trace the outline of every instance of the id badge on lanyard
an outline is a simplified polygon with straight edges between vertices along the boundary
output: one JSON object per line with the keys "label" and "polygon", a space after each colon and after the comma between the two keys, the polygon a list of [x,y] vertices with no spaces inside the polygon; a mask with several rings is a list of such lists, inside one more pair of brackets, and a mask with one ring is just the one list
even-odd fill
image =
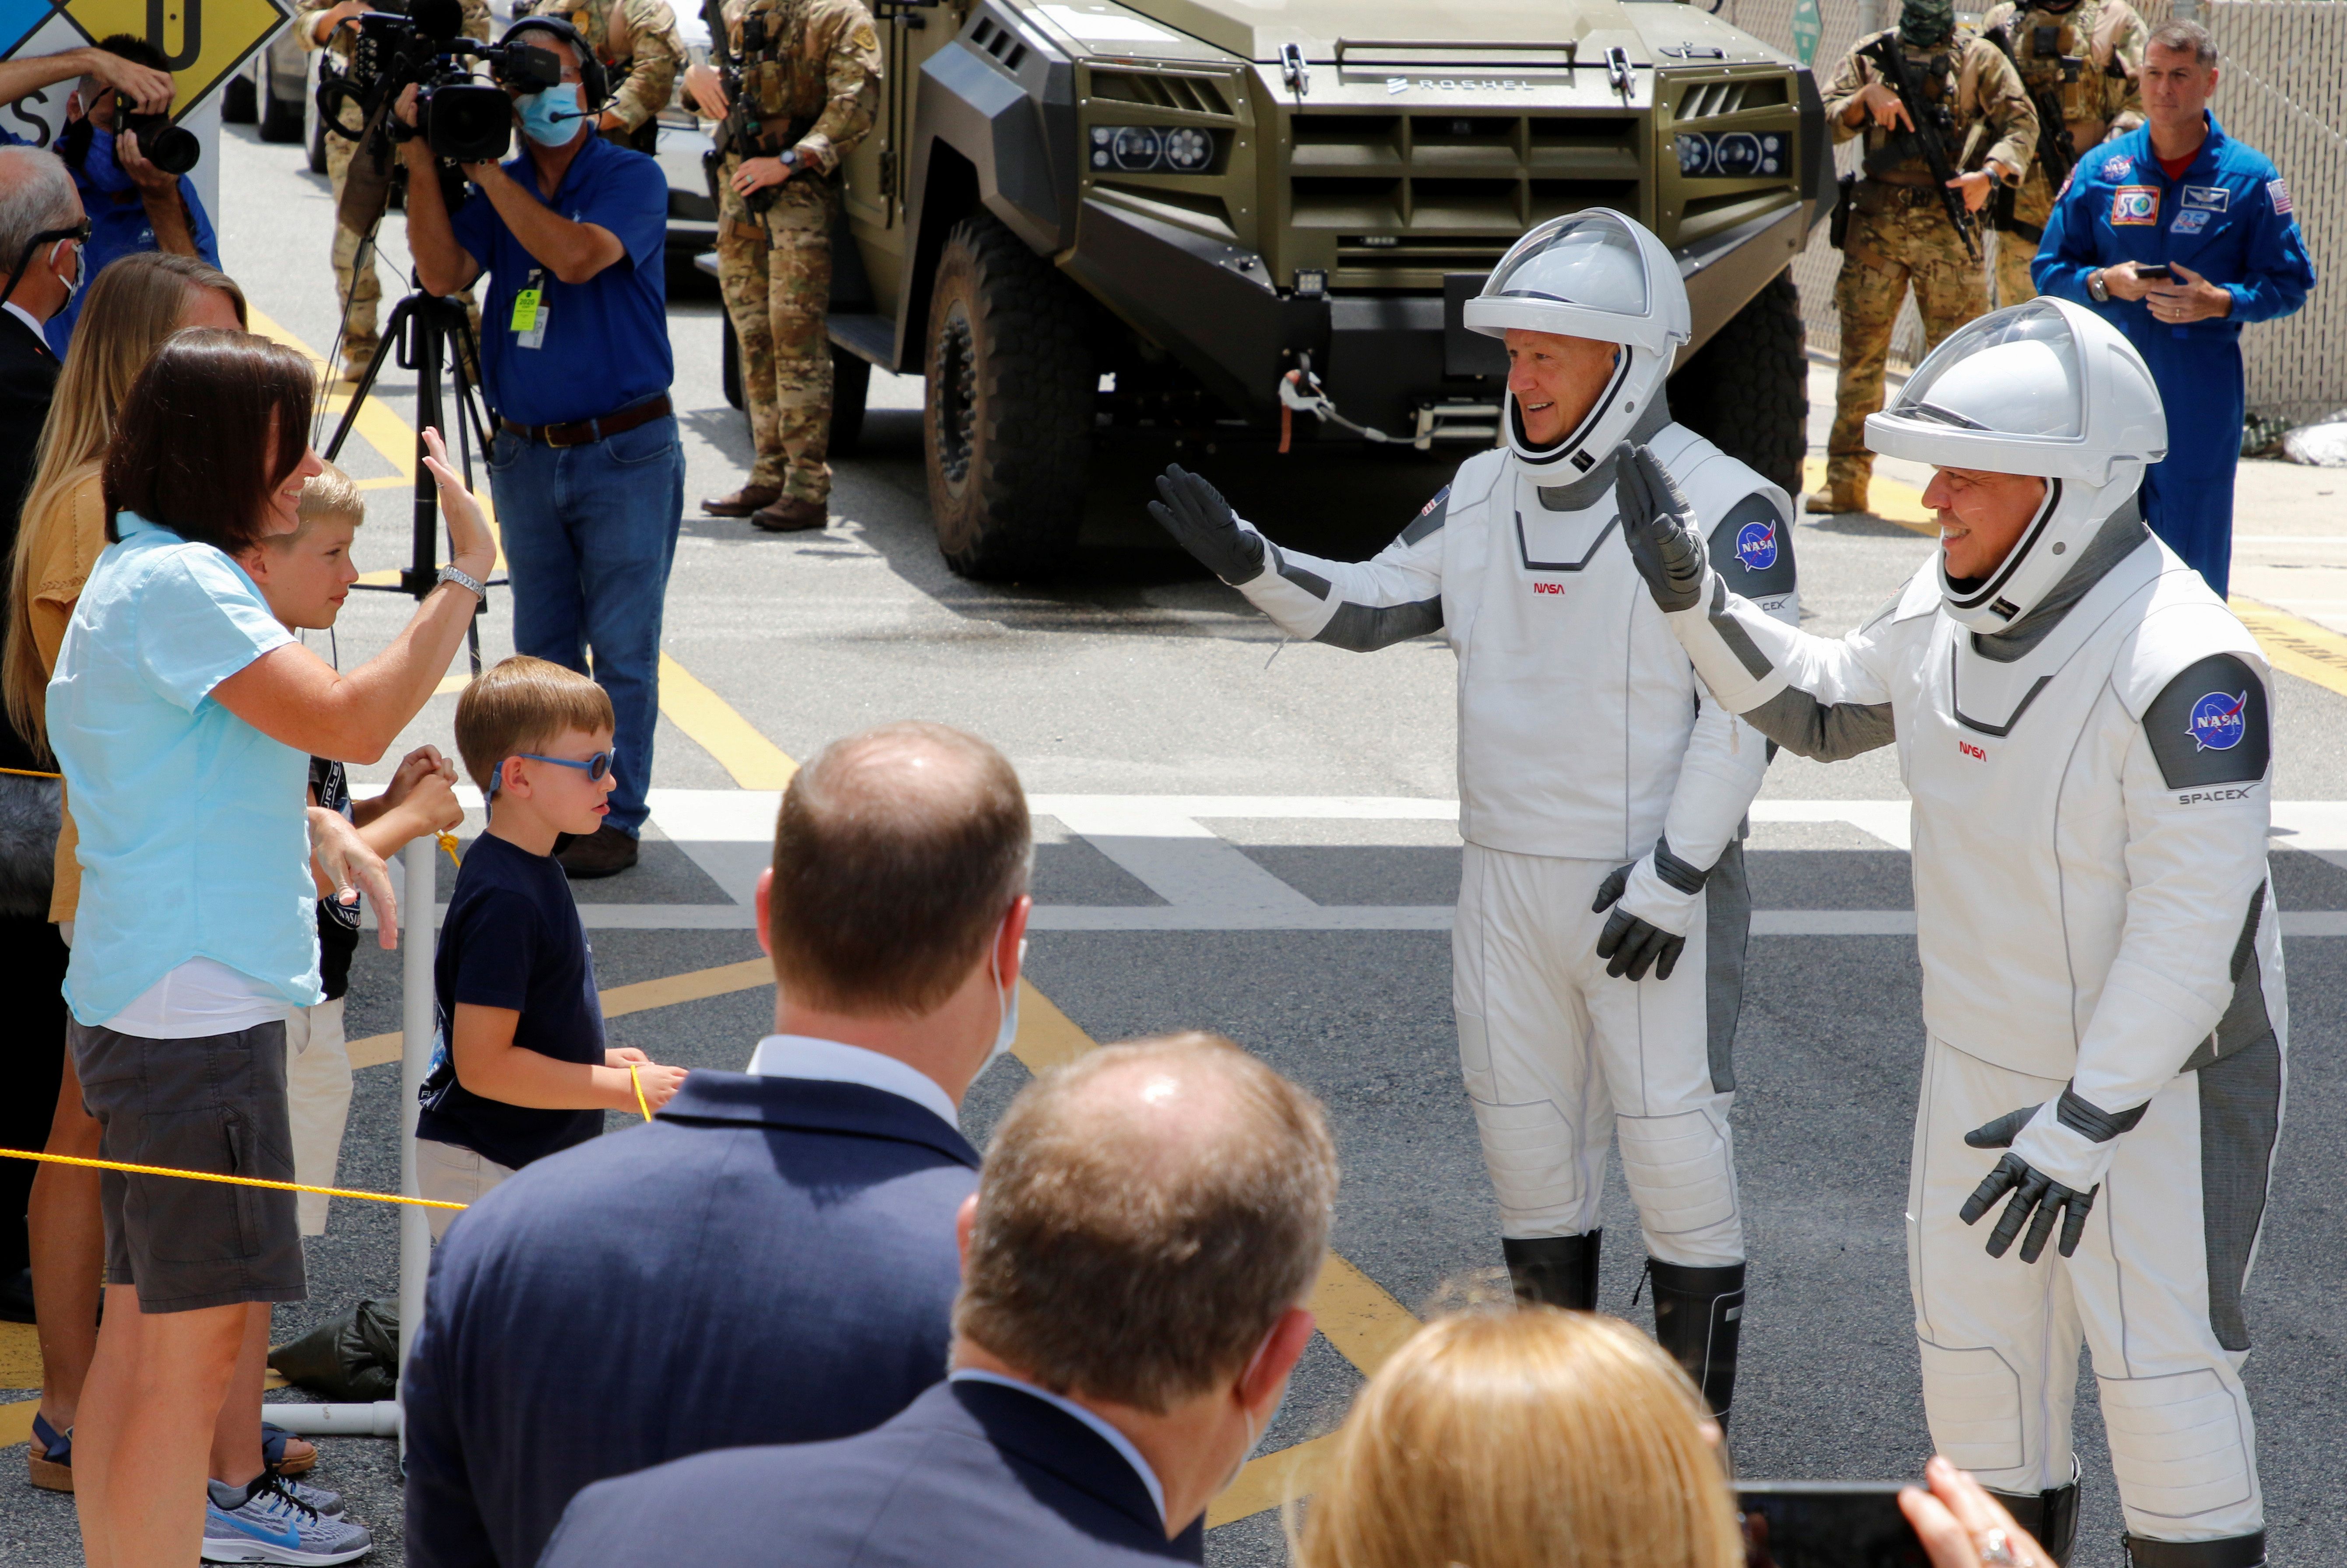
{"label": "id badge on lanyard", "polygon": [[549,310],[542,287],[543,269],[533,268],[523,289],[518,292],[514,299],[509,324],[518,348],[538,349],[543,346]]}

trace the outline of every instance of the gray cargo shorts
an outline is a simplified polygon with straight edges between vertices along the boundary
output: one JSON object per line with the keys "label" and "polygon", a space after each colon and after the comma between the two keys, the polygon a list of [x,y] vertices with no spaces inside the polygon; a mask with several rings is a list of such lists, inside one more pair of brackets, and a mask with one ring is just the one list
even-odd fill
{"label": "gray cargo shorts", "polygon": [[[286,1181],[294,1181],[285,1074],[285,1025],[274,1020],[233,1033],[189,1039],[152,1040],[72,1021],[67,1035],[87,1111],[102,1124],[101,1157],[112,1161]],[[108,1284],[136,1286],[143,1313],[174,1312],[246,1303],[303,1300],[307,1295],[294,1193],[108,1170],[101,1183]]]}

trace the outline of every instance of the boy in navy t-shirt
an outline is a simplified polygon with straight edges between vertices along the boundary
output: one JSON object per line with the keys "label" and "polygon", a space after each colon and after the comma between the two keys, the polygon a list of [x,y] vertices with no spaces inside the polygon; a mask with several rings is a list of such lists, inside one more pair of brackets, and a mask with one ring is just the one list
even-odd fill
{"label": "boy in navy t-shirt", "polygon": [[[686,1070],[655,1064],[640,1050],[607,1050],[590,949],[555,846],[561,835],[590,835],[600,825],[611,789],[612,708],[603,690],[589,679],[548,661],[517,655],[476,678],[458,700],[455,735],[466,771],[489,799],[489,824],[465,856],[436,952],[436,1052],[417,1123],[417,1172],[422,1196],[468,1204],[526,1163],[598,1135],[604,1110],[656,1111],[673,1095]],[[430,1210],[434,1238],[444,1234],[453,1211]]]}

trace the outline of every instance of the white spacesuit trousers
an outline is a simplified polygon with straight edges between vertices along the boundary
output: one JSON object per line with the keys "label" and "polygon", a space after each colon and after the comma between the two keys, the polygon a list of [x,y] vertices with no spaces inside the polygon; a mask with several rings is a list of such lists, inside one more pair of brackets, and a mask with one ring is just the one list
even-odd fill
{"label": "white spacesuit trousers", "polygon": [[2065,1084],[1997,1067],[1933,1039],[1928,1042],[1908,1203],[1909,1256],[1928,1422],[1936,1449],[1993,1489],[2030,1494],[2072,1480],[2071,1419],[2081,1341],[2089,1347],[2127,1527],[2137,1537],[2178,1542],[2247,1535],[2263,1527],[2251,1413],[2239,1374],[2249,1339],[2239,1321],[2239,1293],[2252,1257],[2284,1088],[2283,1054],[2271,1036],[2210,1067],[2178,1075],[2152,1099],[2141,1122],[2122,1137],[2075,1256],[2065,1260],[2050,1243],[2035,1265],[2023,1264],[2018,1244],[2001,1259],[1983,1250],[2003,1204],[1968,1227],[1958,1212],[2000,1154],[1966,1146],[1963,1135],[2012,1111],[2058,1096]]}
{"label": "white spacesuit trousers", "polygon": [[[1616,1133],[1650,1256],[1686,1266],[1717,1266],[1745,1261],[1728,1119],[1732,1091],[1715,1087],[1707,1024],[1708,938],[1705,894],[1671,979],[1610,978],[1594,948],[1608,916],[1590,905],[1615,863],[1512,854],[1468,844],[1453,937],[1454,992],[1462,1071],[1509,1239],[1578,1235],[1598,1227],[1610,1132]],[[1739,858],[1734,897],[1742,897]]]}

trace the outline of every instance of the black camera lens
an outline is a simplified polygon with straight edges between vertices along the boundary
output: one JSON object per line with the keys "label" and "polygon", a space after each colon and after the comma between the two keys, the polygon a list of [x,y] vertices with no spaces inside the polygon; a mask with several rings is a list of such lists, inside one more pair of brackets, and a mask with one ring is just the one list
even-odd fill
{"label": "black camera lens", "polygon": [[192,133],[170,123],[167,115],[129,113],[118,110],[118,129],[135,136],[140,154],[158,168],[173,176],[185,175],[198,165],[200,156],[200,144]]}

